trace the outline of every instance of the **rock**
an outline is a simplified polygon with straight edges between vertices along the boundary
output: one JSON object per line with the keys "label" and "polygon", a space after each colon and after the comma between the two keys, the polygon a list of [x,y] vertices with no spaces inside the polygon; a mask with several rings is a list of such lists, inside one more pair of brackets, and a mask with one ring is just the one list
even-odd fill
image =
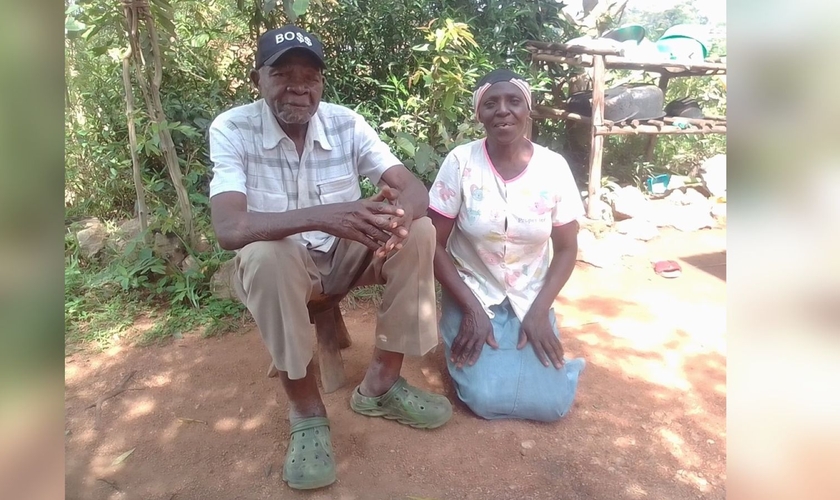
{"label": "rock", "polygon": [[117,231],[110,235],[110,243],[118,252],[123,253],[127,243],[140,237],[142,233],[141,225],[139,219],[131,219],[124,222],[118,227]]}
{"label": "rock", "polygon": [[682,176],[672,175],[669,180],[667,188],[669,190],[675,190],[680,189],[685,187],[686,183],[686,177]]}
{"label": "rock", "polygon": [[156,233],[154,239],[153,250],[155,254],[164,259],[174,266],[178,266],[187,258],[187,253],[180,239],[175,234],[166,235],[162,233]]}
{"label": "rock", "polygon": [[638,240],[644,241],[648,241],[658,236],[659,234],[659,230],[653,222],[641,219],[629,219],[617,222],[615,227],[617,232]]}
{"label": "rock", "polygon": [[[607,203],[600,199],[594,199],[590,202],[594,205],[594,220],[602,221],[611,224],[614,220],[612,207]],[[589,213],[588,209],[586,213]]]}
{"label": "rock", "polygon": [[124,241],[128,241],[132,240],[136,238],[140,235],[142,231],[141,224],[139,219],[130,219],[119,226],[119,232],[121,237]]}
{"label": "rock", "polygon": [[647,199],[644,195],[638,188],[631,186],[626,186],[616,191],[613,196],[612,205],[614,219],[617,221],[625,219],[645,216],[649,210],[647,203]]}
{"label": "rock", "polygon": [[692,188],[687,188],[685,194],[685,200],[683,203],[687,205],[695,205],[710,206],[711,202],[705,195],[696,189]]}
{"label": "rock", "polygon": [[184,272],[191,271],[200,271],[200,265],[197,259],[191,255],[188,255],[180,265],[180,269]]}
{"label": "rock", "polygon": [[[602,220],[597,220],[591,219],[584,217],[580,217],[578,221],[582,230],[587,230],[594,234],[596,237],[606,232],[610,232],[610,222]],[[611,210],[610,213],[611,216]]]}
{"label": "rock", "polygon": [[532,449],[536,444],[537,443],[533,440],[526,440],[521,443],[522,448],[527,450],[528,449]]}
{"label": "rock", "polygon": [[603,241],[598,241],[595,245],[579,251],[577,260],[587,263],[600,268],[604,268],[611,267],[619,263],[621,257],[621,253],[615,249],[603,244]]}
{"label": "rock", "polygon": [[235,258],[224,262],[211,278],[210,285],[211,292],[213,296],[219,299],[228,299],[239,300],[235,290],[234,285],[235,269]]}
{"label": "rock", "polygon": [[584,249],[592,247],[596,242],[597,240],[593,232],[588,229],[583,228],[579,230],[577,237],[578,249],[579,252]]}
{"label": "rock", "polygon": [[625,256],[636,256],[646,254],[646,249],[644,244],[626,235],[614,233],[609,233],[602,240],[598,241],[598,245],[616,254],[618,258]]}
{"label": "rock", "polygon": [[710,212],[715,219],[725,221],[727,212],[726,207],[727,207],[726,203],[713,203]]}
{"label": "rock", "polygon": [[105,246],[108,235],[105,225],[98,218],[91,218],[82,222],[83,228],[76,233],[80,253],[87,258],[91,258],[98,254]]}
{"label": "rock", "polygon": [[664,199],[666,201],[672,205],[681,206],[685,204],[685,193],[681,190],[674,190],[667,195]]}
{"label": "rock", "polygon": [[207,237],[203,234],[199,236],[199,239],[193,250],[199,253],[203,253],[212,251],[212,247]]}
{"label": "rock", "polygon": [[726,196],[727,183],[726,172],[726,155],[720,154],[705,160],[702,164],[699,171],[699,176],[706,187],[714,197],[722,197]]}
{"label": "rock", "polygon": [[716,221],[712,218],[709,208],[696,205],[690,205],[682,207],[675,207],[670,225],[682,231],[689,232],[707,228],[711,228],[716,226]]}

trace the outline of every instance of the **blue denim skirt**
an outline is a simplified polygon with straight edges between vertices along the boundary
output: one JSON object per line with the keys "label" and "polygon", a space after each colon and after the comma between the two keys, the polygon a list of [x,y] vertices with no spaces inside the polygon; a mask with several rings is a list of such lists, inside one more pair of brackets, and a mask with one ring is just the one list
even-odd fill
{"label": "blue denim skirt", "polygon": [[[571,408],[577,389],[579,377],[585,366],[583,358],[566,359],[563,367],[558,370],[552,366],[546,367],[539,361],[530,343],[520,350],[516,348],[518,342],[521,324],[507,299],[501,304],[490,307],[496,315],[491,321],[499,349],[494,349],[485,344],[477,362],[472,366],[457,367],[450,360],[450,350],[461,324],[462,313],[457,303],[444,292],[443,296],[440,329],[446,348],[446,362],[459,397],[475,414],[487,419],[509,418],[542,421],[555,421],[566,415]],[[555,317],[552,309],[549,318],[555,334],[560,338]]]}

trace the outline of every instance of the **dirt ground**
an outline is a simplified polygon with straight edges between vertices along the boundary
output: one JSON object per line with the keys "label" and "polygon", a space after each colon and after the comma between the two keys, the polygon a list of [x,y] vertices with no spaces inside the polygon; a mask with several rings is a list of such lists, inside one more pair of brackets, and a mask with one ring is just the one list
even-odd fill
{"label": "dirt ground", "polygon": [[[718,229],[691,233],[669,232],[647,244],[650,254],[680,261],[684,275],[670,280],[654,275],[645,256],[630,259],[617,269],[596,269],[581,263],[555,305],[566,354],[584,357],[588,362],[574,407],[568,417],[554,424],[480,420],[458,401],[445,368],[442,345],[421,359],[408,359],[402,373],[411,383],[447,394],[456,407],[452,420],[436,431],[415,430],[390,421],[359,416],[349,409],[350,393],[363,376],[372,348],[374,310],[366,305],[344,314],[354,342],[343,354],[349,381],[342,389],[325,396],[337,458],[338,482],[325,489],[302,493],[291,490],[280,479],[288,435],[285,398],[277,380],[265,378],[269,358],[254,327],[209,340],[192,335],[155,347],[115,346],[105,352],[78,352],[66,357],[66,498],[95,500],[276,499],[666,499],[725,498],[726,402],[725,289],[726,230]],[[90,405],[135,370],[127,391],[104,403],[98,428]],[[115,466],[116,459],[131,449],[133,453]]]}

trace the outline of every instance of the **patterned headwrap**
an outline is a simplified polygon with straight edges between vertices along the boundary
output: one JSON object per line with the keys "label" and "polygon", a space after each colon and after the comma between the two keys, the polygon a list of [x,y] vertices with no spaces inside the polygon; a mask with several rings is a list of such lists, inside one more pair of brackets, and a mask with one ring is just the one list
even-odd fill
{"label": "patterned headwrap", "polygon": [[531,108],[531,91],[529,85],[522,76],[507,69],[497,69],[492,71],[480,79],[473,94],[472,102],[476,117],[478,116],[478,107],[484,94],[493,84],[501,82],[510,82],[520,89],[526,101],[529,111]]}

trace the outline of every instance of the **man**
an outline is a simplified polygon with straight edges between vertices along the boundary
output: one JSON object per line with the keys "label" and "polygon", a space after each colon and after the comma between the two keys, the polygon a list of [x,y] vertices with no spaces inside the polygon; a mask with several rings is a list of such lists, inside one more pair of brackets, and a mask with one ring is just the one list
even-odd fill
{"label": "man", "polygon": [[[417,428],[436,428],[451,418],[451,405],[446,398],[409,385],[399,376],[404,355],[423,355],[437,344],[433,266],[435,231],[426,214],[429,196],[422,183],[405,168],[359,114],[341,106],[321,102],[325,66],[322,45],[314,36],[292,25],[267,32],[259,40],[255,67],[249,76],[263,99],[225,111],[214,120],[209,132],[213,177],[210,187],[212,222],[221,247],[236,250],[236,291],[252,314],[278,371],[289,402],[290,436],[283,476],[291,488],[308,489],[330,485],[335,479],[335,465],[325,408],[318,390],[312,364],[313,341],[307,308],[309,299],[324,294],[343,294],[355,286],[377,283],[386,285],[377,319],[374,355],[364,378],[351,397],[351,408],[361,415],[386,417]],[[382,189],[375,197],[362,201],[358,175],[364,175]]]}

